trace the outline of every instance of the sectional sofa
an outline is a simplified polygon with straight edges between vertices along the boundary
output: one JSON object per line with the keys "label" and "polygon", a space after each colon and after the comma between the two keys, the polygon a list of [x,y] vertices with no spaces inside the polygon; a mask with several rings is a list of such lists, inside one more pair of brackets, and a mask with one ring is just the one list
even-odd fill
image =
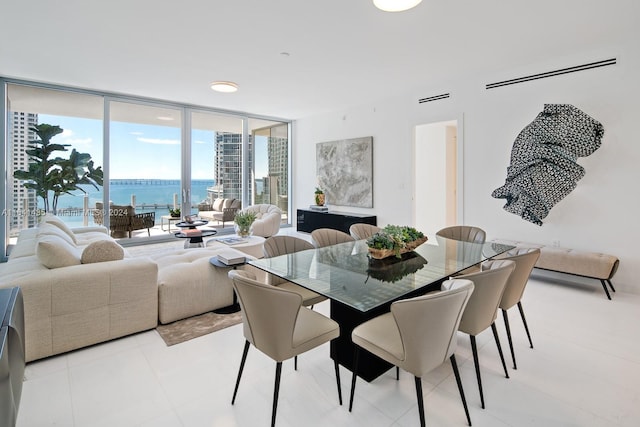
{"label": "sectional sofa", "polygon": [[225,269],[212,266],[208,261],[220,249],[188,249],[161,253],[152,257],[133,257],[109,235],[105,227],[83,227],[71,229],[57,217],[46,214],[37,228],[23,229],[10,253],[8,262],[0,264],[0,288],[21,287],[24,299],[26,360],[31,361],[154,328],[160,323],[167,323],[230,305],[233,301],[233,290]]}

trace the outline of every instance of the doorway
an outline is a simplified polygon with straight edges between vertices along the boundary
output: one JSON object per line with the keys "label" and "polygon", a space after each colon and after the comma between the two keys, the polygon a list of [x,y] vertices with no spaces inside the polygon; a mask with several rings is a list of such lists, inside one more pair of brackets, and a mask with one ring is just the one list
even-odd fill
{"label": "doorway", "polygon": [[461,150],[458,143],[459,136],[457,120],[439,122],[419,125],[415,126],[414,151],[414,222],[416,228],[431,236],[444,227],[456,224],[460,205],[458,198],[459,168],[459,161]]}

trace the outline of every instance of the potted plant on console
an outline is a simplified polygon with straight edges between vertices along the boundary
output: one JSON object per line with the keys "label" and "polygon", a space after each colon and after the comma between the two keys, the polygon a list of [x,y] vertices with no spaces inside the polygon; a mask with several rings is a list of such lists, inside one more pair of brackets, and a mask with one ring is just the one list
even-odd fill
{"label": "potted plant on console", "polygon": [[235,230],[236,234],[240,237],[246,237],[250,236],[252,232],[251,227],[253,223],[256,219],[256,213],[249,211],[241,211],[236,214],[234,220],[235,226]]}
{"label": "potted plant on console", "polygon": [[170,208],[169,211],[170,216],[173,218],[180,218],[181,214],[181,212],[180,208]]}

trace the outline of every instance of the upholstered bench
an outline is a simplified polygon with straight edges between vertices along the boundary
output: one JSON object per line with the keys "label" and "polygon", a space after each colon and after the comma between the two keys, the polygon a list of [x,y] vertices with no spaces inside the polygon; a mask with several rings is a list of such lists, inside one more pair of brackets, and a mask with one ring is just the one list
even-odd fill
{"label": "upholstered bench", "polygon": [[610,287],[611,291],[616,292],[611,281],[617,270],[619,263],[619,259],[614,256],[601,253],[575,250],[566,248],[546,246],[539,244],[517,241],[500,239],[496,239],[495,242],[513,245],[517,247],[540,248],[540,256],[534,268],[600,280],[604,290],[610,301],[611,297],[607,285]]}
{"label": "upholstered bench", "polygon": [[160,323],[165,324],[231,305],[233,301],[233,286],[228,276],[229,268],[221,268],[213,266],[209,260],[218,253],[221,249],[211,249],[200,248],[196,249],[185,249],[167,253],[159,254],[149,257],[158,264],[158,318]]}

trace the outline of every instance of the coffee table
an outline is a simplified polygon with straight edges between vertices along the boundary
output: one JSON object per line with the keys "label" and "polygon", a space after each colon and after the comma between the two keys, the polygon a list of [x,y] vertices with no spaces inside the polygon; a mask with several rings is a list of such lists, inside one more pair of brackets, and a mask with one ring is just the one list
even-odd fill
{"label": "coffee table", "polygon": [[209,222],[205,220],[198,220],[191,222],[186,222],[182,221],[175,224],[177,228],[178,227],[182,229],[182,231],[173,233],[176,238],[183,238],[187,239],[184,246],[185,248],[189,248],[204,247],[203,238],[212,236],[217,234],[217,230],[198,230],[201,232],[197,235],[189,235],[189,230],[196,230],[200,226],[206,225]]}

